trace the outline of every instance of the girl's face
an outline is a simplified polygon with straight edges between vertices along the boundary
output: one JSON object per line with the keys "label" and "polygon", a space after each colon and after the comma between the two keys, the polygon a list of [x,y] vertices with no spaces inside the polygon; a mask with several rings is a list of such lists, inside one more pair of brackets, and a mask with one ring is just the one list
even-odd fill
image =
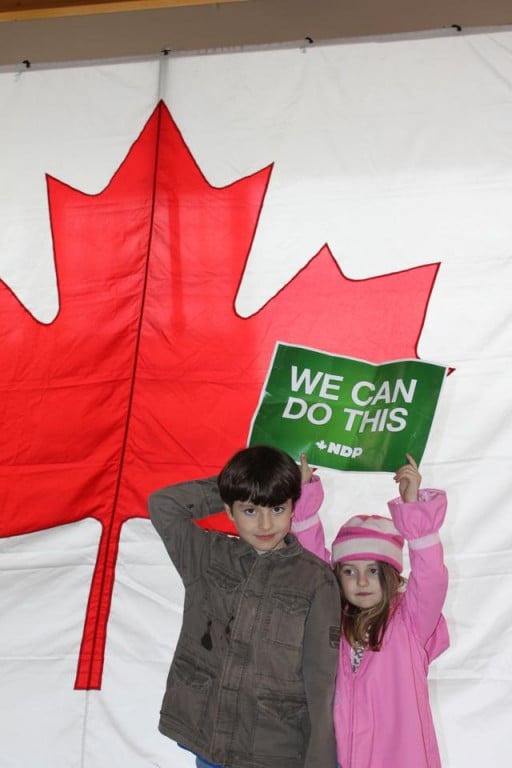
{"label": "girl's face", "polygon": [[337,564],[338,570],[344,595],[347,600],[353,605],[361,609],[368,609],[376,606],[383,600],[383,594],[379,576],[379,562],[372,560],[355,560]]}

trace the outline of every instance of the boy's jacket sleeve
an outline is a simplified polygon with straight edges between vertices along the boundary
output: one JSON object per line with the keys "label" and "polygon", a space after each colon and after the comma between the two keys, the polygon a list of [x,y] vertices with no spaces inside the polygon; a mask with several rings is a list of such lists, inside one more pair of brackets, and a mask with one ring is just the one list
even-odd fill
{"label": "boy's jacket sleeve", "polygon": [[201,572],[205,566],[209,551],[209,542],[208,537],[213,535],[197,527],[193,521],[207,516],[222,509],[223,503],[220,497],[215,477],[203,479],[172,485],[155,492],[149,497],[149,516],[155,528],[159,534],[175,566],[185,583],[193,581]]}
{"label": "boy's jacket sleeve", "polygon": [[311,730],[306,753],[304,768],[328,768],[336,766],[336,748],[333,719],[334,694],[339,647],[340,609],[340,598],[338,585],[333,575],[318,591],[312,605],[305,627],[303,669],[305,687],[309,710],[312,714],[311,721]]}

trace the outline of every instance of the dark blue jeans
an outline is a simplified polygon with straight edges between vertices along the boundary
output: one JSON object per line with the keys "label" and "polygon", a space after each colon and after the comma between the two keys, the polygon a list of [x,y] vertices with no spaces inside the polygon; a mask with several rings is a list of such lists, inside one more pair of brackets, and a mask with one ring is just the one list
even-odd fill
{"label": "dark blue jeans", "polygon": [[[213,764],[209,762],[204,761],[201,757],[197,756],[196,757],[196,768],[212,768]],[[222,766],[219,766],[219,768],[222,768]]]}

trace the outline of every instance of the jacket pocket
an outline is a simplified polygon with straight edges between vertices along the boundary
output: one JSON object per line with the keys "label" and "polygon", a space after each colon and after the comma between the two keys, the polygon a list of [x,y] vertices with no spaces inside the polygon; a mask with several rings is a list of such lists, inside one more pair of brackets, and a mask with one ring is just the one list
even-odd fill
{"label": "jacket pocket", "polygon": [[212,682],[212,677],[208,672],[199,669],[193,661],[183,657],[175,658],[171,668],[161,711],[162,717],[178,726],[187,733],[192,732],[201,735],[204,724]]}
{"label": "jacket pocket", "polygon": [[270,695],[258,697],[256,708],[256,719],[253,742],[253,750],[256,758],[293,758],[300,761],[304,756],[306,734],[308,727],[308,716],[306,702],[302,699],[285,698]]}
{"label": "jacket pocket", "polygon": [[266,636],[268,640],[294,648],[302,648],[305,624],[310,607],[310,602],[306,597],[293,592],[273,592],[270,603],[271,607],[266,630]]}
{"label": "jacket pocket", "polygon": [[220,621],[224,621],[232,615],[234,608],[234,604],[238,591],[240,585],[240,581],[230,573],[215,565],[211,565],[207,570],[205,576],[205,582],[206,586],[203,598],[203,609],[205,616],[212,617]]}
{"label": "jacket pocket", "polygon": [[220,589],[227,592],[232,592],[236,590],[240,583],[240,580],[229,571],[220,567],[216,564],[212,564],[207,570],[207,579],[214,589]]}

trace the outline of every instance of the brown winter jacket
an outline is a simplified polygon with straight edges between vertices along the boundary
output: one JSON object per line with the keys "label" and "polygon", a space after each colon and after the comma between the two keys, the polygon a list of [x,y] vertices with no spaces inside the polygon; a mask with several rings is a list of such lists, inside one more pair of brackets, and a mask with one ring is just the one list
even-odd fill
{"label": "brown winter jacket", "polygon": [[339,589],[331,569],[315,556],[305,551],[292,534],[286,537],[287,547],[260,555],[244,540],[200,529],[191,521],[223,509],[215,478],[173,485],[151,495],[149,503],[150,517],[185,585],[185,599],[182,628],[168,677],[159,726],[160,731],[209,761],[231,768],[334,768],[336,761],[332,714],[340,617]]}

